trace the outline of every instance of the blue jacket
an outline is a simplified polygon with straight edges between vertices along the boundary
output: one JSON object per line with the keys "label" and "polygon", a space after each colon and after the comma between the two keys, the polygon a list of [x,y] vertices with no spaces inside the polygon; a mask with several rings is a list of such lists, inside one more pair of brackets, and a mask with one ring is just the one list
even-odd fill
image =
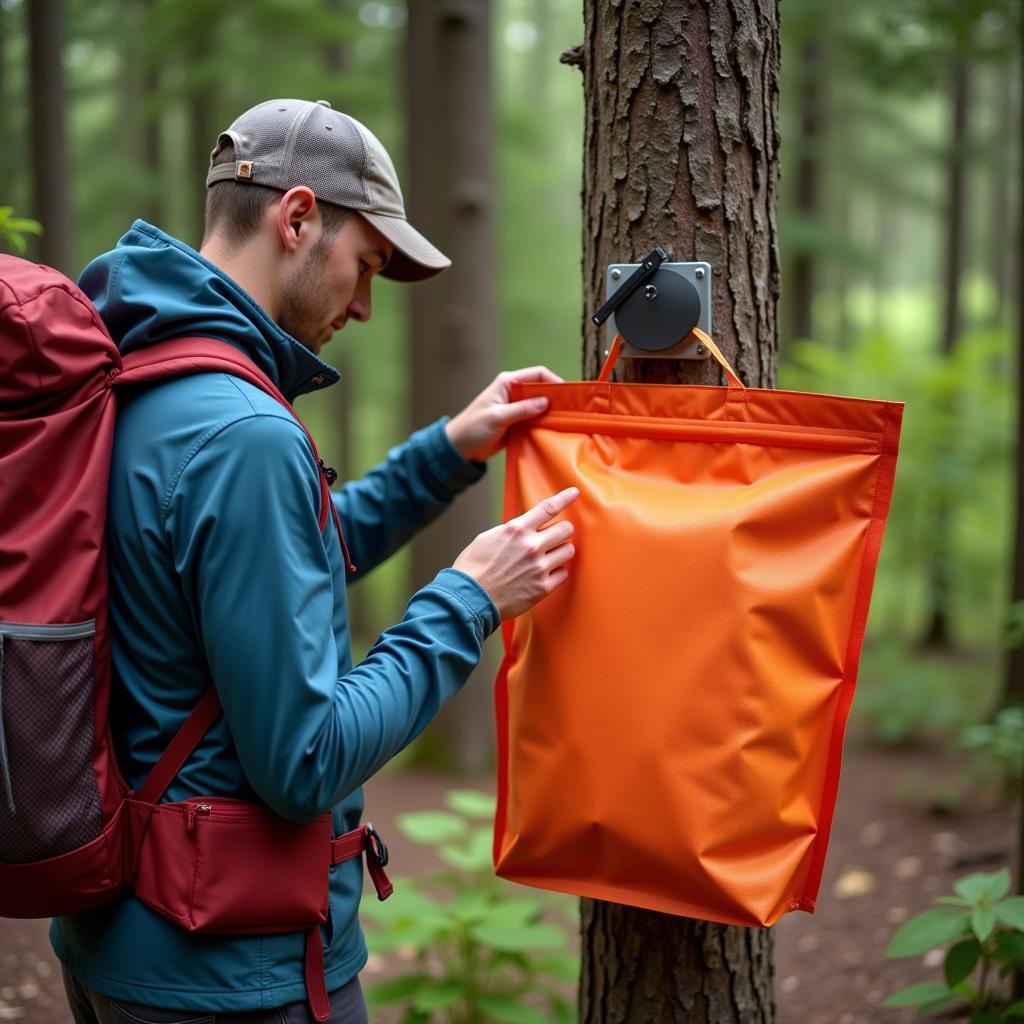
{"label": "blue jacket", "polygon": [[[482,587],[468,575],[446,568],[410,599],[402,620],[385,631],[362,662],[352,665],[346,601],[346,568],[333,522],[319,529],[320,486],[317,465],[302,429],[281,405],[250,384],[222,373],[203,373],[152,386],[132,398],[119,412],[111,471],[108,520],[113,671],[112,723],[120,764],[130,786],[138,787],[212,680],[225,710],[164,795],[165,801],[212,794],[261,800],[289,820],[308,821],[332,808],[336,835],[357,827],[363,808],[361,785],[423,729],[444,702],[458,691],[480,659],[482,642],[498,626],[498,612]],[[236,1011],[270,1007],[305,998],[302,933],[243,937],[190,934],[128,896],[94,911],[54,920],[50,936],[57,956],[80,980],[115,999],[173,1008]],[[195,334],[225,340],[249,356],[289,399],[336,381],[339,374],[272,322],[239,286],[188,246],[138,221],[113,250],[90,263],[79,280],[124,353],[164,340]],[[413,435],[364,478],[344,486],[334,495],[353,562],[361,575],[380,563],[483,474],[483,466],[465,461],[447,439],[443,420]],[[367,959],[357,915],[363,866],[357,858],[331,869],[329,922],[323,930],[328,991],[352,979]]]}

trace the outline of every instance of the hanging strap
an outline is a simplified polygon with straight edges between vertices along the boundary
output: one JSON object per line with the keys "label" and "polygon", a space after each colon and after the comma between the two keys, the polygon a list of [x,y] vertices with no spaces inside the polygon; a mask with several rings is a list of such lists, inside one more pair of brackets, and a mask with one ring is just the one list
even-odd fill
{"label": "hanging strap", "polygon": [[[696,339],[704,345],[719,364],[727,377],[730,387],[744,389],[745,386],[711,337],[698,328],[694,328],[691,333],[691,337]],[[616,334],[608,353],[607,357],[598,377],[598,382],[607,382],[610,378],[622,348],[624,340],[621,334]]]}

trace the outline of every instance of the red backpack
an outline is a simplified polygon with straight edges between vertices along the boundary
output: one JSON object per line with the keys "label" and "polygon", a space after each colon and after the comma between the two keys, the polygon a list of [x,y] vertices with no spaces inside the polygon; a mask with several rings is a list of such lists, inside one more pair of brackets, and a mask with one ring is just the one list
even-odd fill
{"label": "red backpack", "polygon": [[[366,853],[368,868],[382,900],[392,891],[383,870],[387,852],[369,824],[334,840],[329,812],[308,825],[293,825],[261,805],[216,796],[159,804],[164,791],[222,709],[211,686],[137,793],[130,792],[117,766],[108,720],[111,684],[105,541],[107,487],[119,389],[199,372],[222,371],[243,378],[294,412],[270,379],[236,348],[215,339],[187,338],[163,343],[123,358],[91,303],[73,283],[52,269],[0,255],[0,917],[44,917],[78,912],[105,902],[130,885],[139,899],[189,930],[234,933],[306,931],[306,980],[316,1020],[328,1016],[319,928],[327,916],[329,865]],[[340,538],[341,529],[323,465],[310,438],[321,473],[321,530],[332,513]],[[231,867],[211,874],[207,884],[189,868],[202,862]],[[291,879],[283,892],[265,882],[283,872]]]}

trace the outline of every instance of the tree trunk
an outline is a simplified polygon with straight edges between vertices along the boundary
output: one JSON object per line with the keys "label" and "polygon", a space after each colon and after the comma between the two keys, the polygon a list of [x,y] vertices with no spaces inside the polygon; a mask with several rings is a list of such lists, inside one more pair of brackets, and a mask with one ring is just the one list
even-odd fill
{"label": "tree trunk", "polygon": [[[1017,255],[1018,335],[1017,374],[1016,481],[1016,504],[1014,524],[1014,549],[1011,588],[1011,604],[1024,603],[1024,102],[1018,105],[1020,157],[1021,165],[1017,171],[1016,178],[1018,194]],[[1002,701],[1003,705],[1024,705],[1024,645],[1010,650],[1007,657]],[[1024,799],[1022,799],[1022,827],[1019,852],[1020,860],[1019,884],[1024,887]],[[1019,56],[1020,85],[1024,96],[1024,20],[1022,20],[1022,35]]]}
{"label": "tree trunk", "polygon": [[1011,223],[1012,191],[1017,163],[1017,155],[1012,137],[1005,134],[1013,121],[1015,70],[1012,60],[995,69],[995,118],[998,156],[990,162],[991,170],[990,178],[992,221],[989,232],[988,248],[994,297],[991,321],[993,328],[1011,329],[1012,306],[1010,302],[1013,246],[1006,237],[1007,226]]}
{"label": "tree trunk", "polygon": [[[584,202],[584,375],[596,378],[603,356],[603,334],[587,318],[601,304],[606,264],[640,259],[659,243],[678,260],[705,259],[713,265],[713,320],[717,341],[748,385],[773,387],[776,377],[779,268],[776,213],[778,186],[778,0],[631,0],[616,4],[587,0],[582,55],[585,91]],[[583,899],[581,908],[582,962],[578,1018],[586,1024],[673,1024],[766,1024],[774,1019],[771,985],[771,933],[766,929],[736,928]],[[630,360],[615,373],[619,380],[720,384],[720,372],[715,362],[685,364],[669,360]]]}
{"label": "tree trunk", "polygon": [[63,70],[63,8],[61,0],[33,0],[28,6],[32,130],[31,134],[32,172],[34,187],[34,206],[31,215],[42,222],[45,231],[32,248],[40,261],[69,275],[73,274],[72,215],[70,184],[74,179],[70,163],[67,137],[66,104]]}
{"label": "tree trunk", "polygon": [[[954,56],[951,112],[952,118],[948,160],[949,185],[946,230],[942,351],[947,357],[952,356],[960,329],[960,285],[963,269],[965,206],[966,154],[968,150],[969,68],[967,55],[961,50]],[[951,646],[950,612],[951,576],[950,554],[951,508],[946,496],[940,494],[934,513],[935,546],[932,558],[930,589],[931,610],[921,645],[926,649],[943,651]]]}
{"label": "tree trunk", "polygon": [[[497,361],[496,262],[490,0],[415,0],[408,5],[407,43],[410,211],[412,220],[452,259],[453,267],[431,282],[410,289],[410,331],[411,403],[414,425],[424,425],[443,413],[454,414],[494,378]],[[486,656],[462,694],[436,717],[422,748],[466,772],[487,768],[493,756],[492,664]],[[412,586],[421,586],[452,561],[473,537],[493,524],[490,490],[484,482],[461,496],[452,508],[412,544]]]}
{"label": "tree trunk", "polygon": [[[795,207],[802,221],[812,222],[820,216],[821,198],[821,146],[825,119],[824,106],[823,41],[819,34],[813,32],[801,45],[799,61],[799,110],[800,130],[796,177]],[[804,248],[795,253],[791,262],[785,303],[790,312],[788,341],[814,337],[812,312],[815,284],[814,269],[821,256]]]}
{"label": "tree trunk", "polygon": [[198,250],[203,238],[205,223],[206,189],[206,175],[219,126],[213,120],[213,96],[208,85],[207,64],[215,50],[215,44],[212,38],[213,26],[209,25],[205,31],[197,27],[189,38],[189,89],[187,97],[188,168],[192,232],[191,244]]}
{"label": "tree trunk", "polygon": [[[1016,504],[1012,594],[1012,601],[1024,601],[1024,101],[1018,101],[1018,136],[1020,163],[1017,172],[1018,194],[1017,273],[1018,319],[1017,414]],[[1024,652],[1019,648],[1010,652],[1009,667],[1006,689],[1009,702],[1024,704]],[[1017,892],[1024,894],[1024,789],[1023,787],[1018,806]],[[1017,55],[1020,78],[1020,95],[1024,97],[1024,16],[1018,19],[1018,40]],[[1013,993],[1016,1000],[1024,998],[1024,972],[1018,967],[1013,976]]]}
{"label": "tree trunk", "polygon": [[[352,443],[353,431],[352,412],[354,397],[357,393],[355,353],[341,344],[330,354],[330,361],[342,375],[340,384],[321,395],[327,405],[332,435],[329,441],[334,466],[341,480],[349,480],[355,475],[356,469]],[[349,621],[352,634],[361,644],[372,641],[374,617],[371,610],[368,579],[365,578],[349,587]],[[348,54],[341,38],[334,36],[325,44],[323,53],[325,69],[332,80],[341,80],[348,64]],[[340,20],[344,14],[349,0],[326,0],[327,9]]]}

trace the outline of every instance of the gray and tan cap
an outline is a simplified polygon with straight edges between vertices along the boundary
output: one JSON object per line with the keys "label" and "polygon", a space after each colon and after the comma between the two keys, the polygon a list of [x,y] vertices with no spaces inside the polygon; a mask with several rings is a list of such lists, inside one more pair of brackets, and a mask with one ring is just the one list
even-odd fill
{"label": "gray and tan cap", "polygon": [[[207,186],[225,180],[262,185],[285,191],[300,184],[309,187],[319,200],[356,210],[394,245],[394,253],[382,276],[408,282],[428,279],[450,266],[450,260],[408,223],[398,179],[391,159],[379,140],[359,121],[332,108],[328,102],[283,99],[264,102],[241,114],[218,139],[207,178]],[[235,162],[212,167],[212,161],[225,140],[231,140],[235,149]]]}

